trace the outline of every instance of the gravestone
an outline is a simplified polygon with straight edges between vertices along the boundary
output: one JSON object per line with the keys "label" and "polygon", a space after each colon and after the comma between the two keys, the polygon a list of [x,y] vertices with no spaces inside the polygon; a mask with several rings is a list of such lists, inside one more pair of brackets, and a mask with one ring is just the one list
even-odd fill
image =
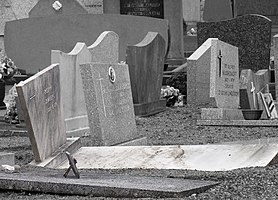
{"label": "gravestone", "polygon": [[182,0],[183,8],[183,18],[185,22],[196,22],[200,21],[200,1],[192,0]]}
{"label": "gravestone", "polygon": [[139,43],[149,31],[157,32],[160,33],[168,45],[168,24],[167,20],[161,19],[141,17],[122,15],[104,15],[82,14],[80,15],[66,15],[39,17],[6,22],[5,33],[5,45],[7,56],[11,58],[21,69],[25,69],[27,74],[33,74],[43,69],[41,66],[49,66],[51,62],[51,49],[60,50],[64,52],[69,52],[73,49],[77,42],[83,42],[88,46],[99,37],[101,33],[108,30],[113,31],[118,34],[121,39],[119,46],[119,61],[125,61],[126,57],[126,48],[127,44],[131,45]]}
{"label": "gravestone", "polygon": [[179,65],[185,62],[184,58],[183,35],[183,9],[182,0],[147,0],[149,1],[143,0],[120,0],[120,13],[118,14],[143,16],[150,17],[166,19],[169,21],[169,51],[167,55],[166,63],[172,65]]}
{"label": "gravestone", "polygon": [[238,108],[239,106],[239,81],[238,58],[238,48],[219,40],[216,38],[210,38],[188,58],[187,79],[187,104],[204,105],[205,104],[211,108],[203,108],[201,111],[201,115],[202,119],[227,119],[242,118],[242,114]]}
{"label": "gravestone", "polygon": [[278,98],[278,34],[274,36],[273,39],[273,47],[274,57],[274,61],[275,77],[275,85],[276,97],[276,101]]}
{"label": "gravestone", "polygon": [[61,146],[66,143],[66,137],[65,126],[63,118],[63,114],[60,96],[60,80],[59,82],[60,75],[59,66],[57,63],[46,68],[40,72],[24,81],[20,82],[16,87],[21,106],[25,114],[25,121],[31,143],[32,148],[34,156],[36,162],[40,162],[44,160],[56,151]]}
{"label": "gravestone", "polygon": [[126,59],[129,69],[133,101],[134,105],[135,115],[140,116],[146,116],[158,113],[164,111],[166,108],[166,99],[160,99],[160,95],[161,91],[163,74],[164,63],[165,47],[165,41],[159,33],[155,32],[149,32],[143,40],[139,43],[135,45],[127,47],[127,59]]}
{"label": "gravestone", "polygon": [[271,40],[271,21],[267,18],[263,16],[257,15],[246,15],[229,20],[225,21],[215,22],[198,22],[197,24],[198,46],[202,45],[208,38],[216,38],[239,48],[239,70],[247,69],[251,69],[253,71],[257,71],[261,69],[268,69],[269,65],[270,52]]}
{"label": "gravestone", "polygon": [[94,62],[108,62],[117,63],[119,59],[119,39],[118,35],[114,32],[110,31],[103,32],[91,46],[87,47],[85,43],[77,43],[73,50],[68,54],[58,50],[52,50],[51,55],[51,63],[59,63],[60,67],[61,96],[63,104],[66,127],[67,136],[80,136],[88,134],[89,130],[88,120],[87,113],[84,96],[82,81],[80,73],[79,65],[83,63]]}
{"label": "gravestone", "polygon": [[77,0],[81,3],[80,4],[84,5],[85,9],[87,10],[89,14],[103,14],[104,12],[104,4],[103,0]]}
{"label": "gravestone", "polygon": [[255,76],[254,72],[250,69],[244,69],[246,70],[242,70],[240,74],[240,108],[243,109],[255,109],[256,106],[257,108],[257,96],[255,92],[254,77]]}
{"label": "gravestone", "polygon": [[272,20],[272,23],[276,25],[278,25],[278,5],[276,0],[263,0],[265,1],[257,0],[247,0],[241,1],[243,0],[237,0],[235,5],[236,9],[237,16],[240,16],[248,14],[259,14],[267,17]]}
{"label": "gravestone", "polygon": [[41,17],[53,15],[59,15],[64,14],[62,15],[81,14],[86,14],[88,13],[84,7],[76,0],[58,0],[60,1],[52,0],[39,0],[37,4],[31,9],[29,13],[29,17]]}
{"label": "gravestone", "polygon": [[203,15],[203,20],[206,21],[218,21],[230,19],[233,17],[232,10],[232,6],[230,0],[205,0],[204,10]]}
{"label": "gravestone", "polygon": [[127,64],[103,63],[90,63],[80,65],[81,75],[82,78],[86,104],[88,115],[90,131],[95,143],[94,145],[101,146],[121,144],[138,138],[136,130],[135,118],[131,90],[130,79]]}

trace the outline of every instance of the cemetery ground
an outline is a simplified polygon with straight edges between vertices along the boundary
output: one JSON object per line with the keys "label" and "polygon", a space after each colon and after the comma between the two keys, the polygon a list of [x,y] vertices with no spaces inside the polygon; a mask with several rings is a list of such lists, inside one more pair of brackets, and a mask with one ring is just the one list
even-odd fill
{"label": "cemetery ground", "polygon": [[[136,117],[136,121],[138,133],[142,136],[147,136],[148,145],[186,145],[215,144],[227,142],[249,140],[265,138],[272,138],[277,136],[277,127],[236,127],[214,126],[200,126],[196,125],[196,121],[200,118],[200,107],[195,107],[186,105],[183,107],[175,107],[167,108],[166,111],[146,118],[140,118]],[[81,177],[87,174],[122,174],[127,175],[165,177],[215,181],[219,184],[203,193],[195,194],[183,199],[278,199],[278,164],[266,167],[246,168],[229,171],[219,172],[210,172],[190,170],[167,170],[145,169],[129,169],[107,170],[100,169],[88,170],[80,170]],[[34,175],[43,173],[52,176],[60,175],[64,174],[65,170],[58,170],[36,167],[28,165],[33,159],[30,141],[26,133],[12,132],[7,129],[5,132],[2,127],[0,138],[0,152],[11,152],[15,153],[15,162],[21,167],[18,173],[29,171]],[[47,194],[24,192],[0,191],[0,199],[67,199],[71,200],[76,199],[114,199],[112,198],[86,196],[68,196],[53,194]],[[82,146],[92,146],[88,137],[81,138]]]}

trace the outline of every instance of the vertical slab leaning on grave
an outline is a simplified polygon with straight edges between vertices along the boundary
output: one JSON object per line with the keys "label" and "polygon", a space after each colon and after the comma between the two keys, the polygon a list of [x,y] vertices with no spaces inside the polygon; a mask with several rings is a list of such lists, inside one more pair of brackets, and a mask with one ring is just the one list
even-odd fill
{"label": "vertical slab leaning on grave", "polygon": [[187,60],[188,65],[187,66],[187,104],[192,104],[199,105],[203,104],[210,103],[209,93],[210,87],[210,69],[211,61],[210,63],[211,57],[211,43],[212,39],[209,39],[203,43]]}
{"label": "vertical slab leaning on grave", "polygon": [[255,88],[254,82],[255,76],[254,72],[250,69],[244,69],[246,70],[242,70],[240,74],[240,108],[243,109],[255,109],[255,108],[257,104]]}
{"label": "vertical slab leaning on grave", "polygon": [[84,96],[82,81],[80,73],[79,65],[83,63],[94,62],[110,62],[115,63],[118,61],[119,53],[119,37],[115,32],[111,31],[104,31],[91,46],[87,47],[85,43],[77,43],[73,49],[70,53],[65,53],[61,51],[57,50],[52,50],[51,55],[51,63],[59,63],[60,67],[60,72],[61,92],[64,111],[64,115],[66,124],[66,128],[67,136],[81,136],[89,132],[88,120],[86,106]]}
{"label": "vertical slab leaning on grave", "polygon": [[214,22],[197,22],[197,32],[198,46],[200,46],[209,38],[217,38],[222,41],[230,44],[239,48],[239,71],[246,69],[250,69],[255,72],[261,69],[268,69],[269,65],[270,52],[271,42],[271,20],[263,16],[253,14],[255,15],[248,15],[239,17],[224,21]]}
{"label": "vertical slab leaning on grave", "polygon": [[132,100],[131,88],[128,67],[126,64],[98,63],[90,63],[86,64],[80,65],[81,74],[83,82],[86,103],[90,128],[92,137],[95,141],[95,145],[111,145],[120,144],[138,138],[136,128],[134,110]]}
{"label": "vertical slab leaning on grave", "polygon": [[34,156],[36,162],[41,162],[49,156],[54,152],[61,146],[66,143],[66,139],[65,126],[63,118],[63,113],[60,96],[60,73],[58,64],[54,64],[46,68],[40,72],[31,77],[24,81],[19,83],[16,87],[21,106],[25,114],[25,120]]}
{"label": "vertical slab leaning on grave", "polygon": [[149,32],[143,40],[139,43],[135,45],[131,45],[127,47],[127,56],[126,61],[128,65],[131,83],[133,101],[134,105],[135,115],[140,116],[146,116],[158,113],[164,111],[166,108],[166,100],[160,98],[164,65],[165,49],[165,41],[159,33],[155,32]]}

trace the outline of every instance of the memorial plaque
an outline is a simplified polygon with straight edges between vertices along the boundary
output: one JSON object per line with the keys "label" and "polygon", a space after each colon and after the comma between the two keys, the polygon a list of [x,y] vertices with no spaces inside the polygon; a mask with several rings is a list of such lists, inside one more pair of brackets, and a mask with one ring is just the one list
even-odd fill
{"label": "memorial plaque", "polygon": [[36,162],[41,162],[47,158],[57,150],[61,146],[66,143],[66,136],[64,120],[61,103],[60,94],[60,73],[58,64],[53,64],[45,69],[24,81],[20,82],[16,87],[21,106],[23,111],[25,115],[25,120],[34,156]]}
{"label": "memorial plaque", "polygon": [[116,64],[94,63],[86,64],[80,65],[81,75],[82,76],[85,99],[88,114],[89,124],[91,134],[95,141],[95,145],[114,145],[129,141],[133,139],[138,138],[136,128],[134,110],[132,100],[131,87],[128,66],[125,64]]}
{"label": "memorial plaque", "polygon": [[164,11],[163,0],[120,0],[120,12],[121,14],[130,15],[144,16],[158,18],[164,18]]}

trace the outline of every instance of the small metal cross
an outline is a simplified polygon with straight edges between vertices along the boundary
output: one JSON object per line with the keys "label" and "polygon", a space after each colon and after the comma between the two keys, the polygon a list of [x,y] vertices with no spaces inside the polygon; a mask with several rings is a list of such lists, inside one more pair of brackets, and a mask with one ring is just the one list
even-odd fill
{"label": "small metal cross", "polygon": [[69,152],[65,152],[66,155],[69,161],[69,165],[70,165],[68,169],[66,171],[64,175],[65,179],[68,175],[68,174],[70,171],[72,169],[74,173],[76,178],[80,178],[80,175],[76,166],[77,160],[72,157]]}

